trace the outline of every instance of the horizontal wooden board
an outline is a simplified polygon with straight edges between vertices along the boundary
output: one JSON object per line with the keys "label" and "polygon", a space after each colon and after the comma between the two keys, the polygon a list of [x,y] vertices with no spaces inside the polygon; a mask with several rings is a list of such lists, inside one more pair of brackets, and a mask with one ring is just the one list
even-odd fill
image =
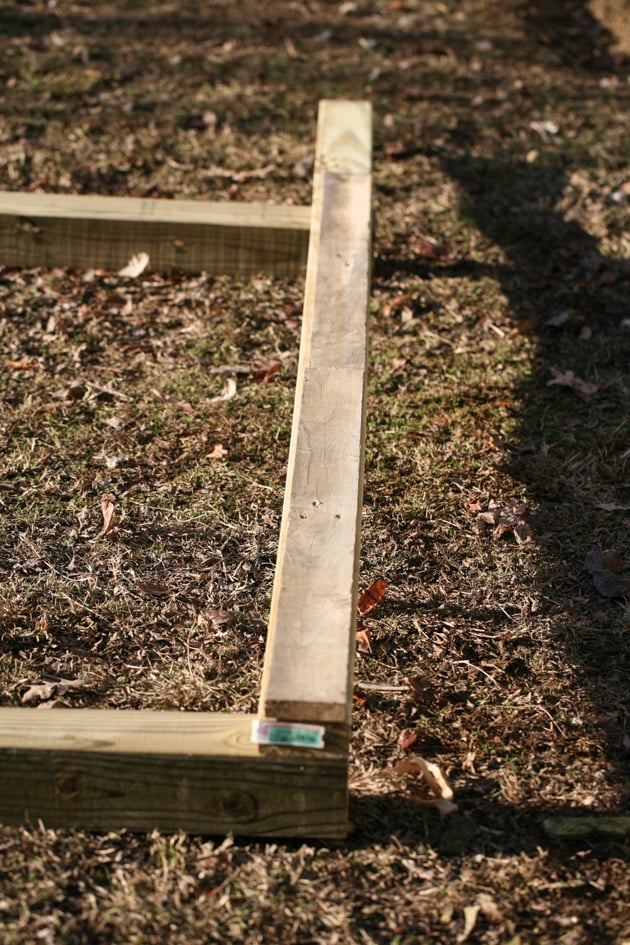
{"label": "horizontal wooden board", "polygon": [[80,195],[57,195],[37,193],[0,192],[0,265],[27,267],[65,266],[119,271],[136,253],[147,252],[152,270],[248,275],[263,271],[274,275],[295,276],[305,268],[309,238],[310,208],[301,206]]}
{"label": "horizontal wooden board", "polygon": [[347,831],[347,754],[345,740],[328,732],[325,750],[261,746],[251,743],[251,715],[77,709],[38,710],[5,708],[0,710],[0,823],[13,824],[42,821],[48,826],[105,830],[112,829],[184,831],[206,834],[324,837],[343,837]]}

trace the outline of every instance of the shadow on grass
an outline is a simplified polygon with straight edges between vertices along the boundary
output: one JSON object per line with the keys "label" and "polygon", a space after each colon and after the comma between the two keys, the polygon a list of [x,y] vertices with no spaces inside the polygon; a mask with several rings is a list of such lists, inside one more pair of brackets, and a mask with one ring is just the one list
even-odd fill
{"label": "shadow on grass", "polygon": [[[531,374],[516,392],[515,430],[503,462],[506,473],[524,484],[541,517],[539,588],[557,617],[554,622],[569,659],[579,667],[580,683],[603,713],[620,710],[628,695],[623,668],[627,659],[627,601],[599,597],[582,565],[588,551],[614,548],[627,557],[627,510],[630,494],[627,480],[630,342],[627,322],[628,272],[621,262],[601,254],[598,241],[573,218],[580,211],[557,207],[568,183],[556,161],[534,165],[464,156],[444,159],[445,169],[462,187],[462,212],[503,250],[507,263],[496,271],[517,330],[536,333],[537,341]],[[591,395],[549,384],[557,370],[585,380],[598,388]],[[611,747],[611,760],[620,761],[619,752]],[[610,201],[610,193],[599,196]]]}
{"label": "shadow on grass", "polygon": [[[544,604],[530,619],[532,654],[542,634],[568,672],[566,685],[575,690],[575,711],[588,712],[603,748],[604,778],[622,806],[629,782],[627,738],[628,688],[628,599],[600,596],[583,562],[591,550],[616,549],[628,562],[627,510],[630,506],[628,419],[630,415],[630,333],[627,326],[628,272],[621,261],[602,254],[599,241],[580,224],[578,199],[572,208],[563,199],[570,184],[563,171],[562,156],[543,154],[536,163],[483,158],[458,149],[441,160],[445,171],[460,186],[461,214],[502,250],[504,263],[496,265],[468,261],[439,267],[440,277],[496,278],[506,298],[513,329],[533,336],[534,352],[529,375],[514,391],[513,425],[500,464],[505,474],[523,484],[540,524],[529,588]],[[352,811],[361,836],[384,839],[387,834],[415,833],[444,853],[535,851],[537,846],[558,846],[542,829],[545,818],[557,816],[594,816],[599,812],[590,807],[509,803],[499,798],[499,787],[472,778],[458,796],[462,812],[442,824],[405,798],[355,797]],[[628,841],[591,836],[559,846],[566,850],[585,848],[606,855],[628,855]],[[554,371],[568,372],[597,386],[593,394],[580,396],[570,388],[553,385]],[[571,758],[574,737],[569,729],[560,738],[562,756]],[[412,268],[401,260],[382,260],[377,269]],[[546,685],[539,672],[528,682],[532,689]],[[428,263],[418,262],[415,274],[426,276]],[[611,200],[613,180],[599,200]],[[527,673],[519,681],[527,689]]]}
{"label": "shadow on grass", "polygon": [[[597,817],[597,812],[589,808],[580,809],[550,806],[546,808],[516,804],[512,805],[492,799],[499,789],[498,784],[485,782],[476,785],[475,797],[462,793],[459,810],[442,820],[436,811],[429,811],[406,797],[398,795],[358,796],[351,798],[350,815],[353,830],[348,839],[348,845],[358,849],[378,843],[385,844],[395,837],[401,843],[413,846],[427,844],[444,857],[473,856],[480,854],[487,856],[523,854],[535,856],[543,850],[555,851],[559,856],[570,855],[582,851],[592,857],[606,859],[617,857],[623,860],[630,854],[630,837],[607,837],[593,833],[571,839],[556,838],[546,831],[544,825],[547,820],[568,817],[574,823]],[[480,796],[484,791],[486,798]]]}
{"label": "shadow on grass", "polygon": [[554,50],[566,65],[577,65],[591,69],[599,69],[608,70],[613,64],[611,57],[611,48],[615,40],[610,31],[594,14],[590,4],[584,0],[535,0],[524,5],[526,23],[534,40]]}
{"label": "shadow on grass", "polygon": [[[583,564],[589,551],[613,548],[630,561],[627,531],[630,393],[629,275],[621,260],[605,255],[598,238],[582,224],[580,205],[605,204],[600,232],[623,226],[622,208],[615,209],[612,194],[624,176],[621,153],[617,170],[611,170],[611,155],[598,162],[596,134],[590,152],[586,142],[567,136],[564,150],[553,133],[543,129],[539,153],[528,161],[484,157],[471,147],[472,140],[456,132],[440,154],[440,145],[428,149],[459,188],[461,214],[503,252],[501,264],[465,259],[449,263],[383,257],[375,262],[375,276],[385,278],[400,270],[427,279],[438,270],[440,278],[495,279],[506,297],[513,329],[533,336],[535,347],[529,375],[515,392],[513,423],[501,465],[507,475],[523,484],[540,522],[532,589],[545,603],[540,617],[560,663],[570,667],[567,685],[576,691],[576,708],[587,706],[604,755],[595,761],[622,811],[628,788],[628,599],[600,596]],[[591,806],[505,802],[498,785],[471,777],[457,795],[460,811],[444,823],[402,796],[355,796],[351,816],[357,827],[356,843],[383,842],[390,836],[428,842],[444,855],[533,852],[539,847],[571,853],[584,848],[599,857],[628,856],[628,840],[589,836],[571,842],[554,840],[543,831],[546,817],[587,817],[599,814]],[[533,42],[568,65],[593,72],[616,71],[620,63],[610,56],[612,37],[584,2],[539,2],[529,4],[524,15]],[[597,386],[593,394],[582,398],[569,388],[548,385],[555,371],[572,374]],[[587,169],[580,179],[572,180],[566,169],[577,164]],[[566,731],[562,753],[571,758],[573,732]],[[588,179],[588,170],[600,164],[599,178]],[[602,182],[601,167],[609,169],[609,179]]]}

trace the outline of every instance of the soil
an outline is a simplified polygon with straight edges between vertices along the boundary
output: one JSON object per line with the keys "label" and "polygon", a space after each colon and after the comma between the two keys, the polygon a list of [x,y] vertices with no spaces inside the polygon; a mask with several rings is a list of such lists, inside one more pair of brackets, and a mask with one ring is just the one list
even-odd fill
{"label": "soil", "polygon": [[[30,825],[0,828],[0,943],[250,943],[556,945],[628,945],[628,695],[630,314],[628,310],[628,3],[403,0],[115,3],[0,1],[3,47],[0,69],[0,189],[309,204],[317,100],[324,98],[366,98],[374,104],[375,240],[361,587],[383,578],[388,591],[365,619],[373,652],[357,653],[351,780],[352,834],[339,846],[116,832],[103,836]],[[135,278],[98,270],[0,268],[0,509],[0,705],[256,710],[283,491],[298,350],[303,280],[156,273],[149,268]],[[433,807],[417,774],[390,774],[410,754],[437,763],[453,790],[457,810],[445,815]]]}

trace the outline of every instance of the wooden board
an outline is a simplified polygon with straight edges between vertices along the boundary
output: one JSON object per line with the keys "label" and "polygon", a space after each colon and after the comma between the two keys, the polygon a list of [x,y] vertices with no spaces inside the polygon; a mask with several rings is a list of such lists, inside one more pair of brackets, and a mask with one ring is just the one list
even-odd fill
{"label": "wooden board", "polygon": [[204,834],[237,834],[273,836],[342,837],[347,831],[347,753],[342,742],[330,735],[325,750],[276,748],[254,745],[250,738],[253,715],[73,709],[2,709],[0,713],[0,819],[7,824],[42,821],[51,826],[104,830],[126,828],[132,830],[181,830]]}
{"label": "wooden board", "polygon": [[356,604],[363,475],[367,321],[371,250],[371,115],[368,103],[322,102],[319,112],[311,230],[295,408],[284,506],[259,709],[261,717],[349,727],[356,628]]}
{"label": "wooden board", "polygon": [[238,203],[95,196],[0,192],[0,265],[27,267],[67,266],[77,268],[94,268],[119,271],[135,253],[146,252],[150,258],[150,268],[156,270],[248,275],[263,271],[273,275],[294,276],[303,271],[307,256],[310,216],[310,207]]}
{"label": "wooden board", "polygon": [[303,326],[287,484],[258,718],[321,723],[326,729],[324,749],[258,745],[251,742],[253,716],[149,711],[0,709],[0,821],[13,824],[41,821],[50,826],[96,829],[183,830],[202,833],[339,838],[347,832],[349,720],[351,711],[364,442],[367,317],[371,246],[370,188],[371,114],[367,103],[323,102],[319,111],[313,209],[242,205],[0,194],[0,265],[67,265],[119,269],[134,252],[148,251],[154,266],[241,272],[261,270],[293,275],[309,241]]}

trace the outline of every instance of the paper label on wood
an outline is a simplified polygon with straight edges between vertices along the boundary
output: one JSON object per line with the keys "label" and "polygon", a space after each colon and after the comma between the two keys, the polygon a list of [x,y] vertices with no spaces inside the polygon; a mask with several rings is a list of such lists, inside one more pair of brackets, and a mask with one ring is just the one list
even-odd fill
{"label": "paper label on wood", "polygon": [[255,720],[252,723],[252,741],[257,744],[282,745],[320,749],[324,749],[325,726],[307,724],[274,722]]}

